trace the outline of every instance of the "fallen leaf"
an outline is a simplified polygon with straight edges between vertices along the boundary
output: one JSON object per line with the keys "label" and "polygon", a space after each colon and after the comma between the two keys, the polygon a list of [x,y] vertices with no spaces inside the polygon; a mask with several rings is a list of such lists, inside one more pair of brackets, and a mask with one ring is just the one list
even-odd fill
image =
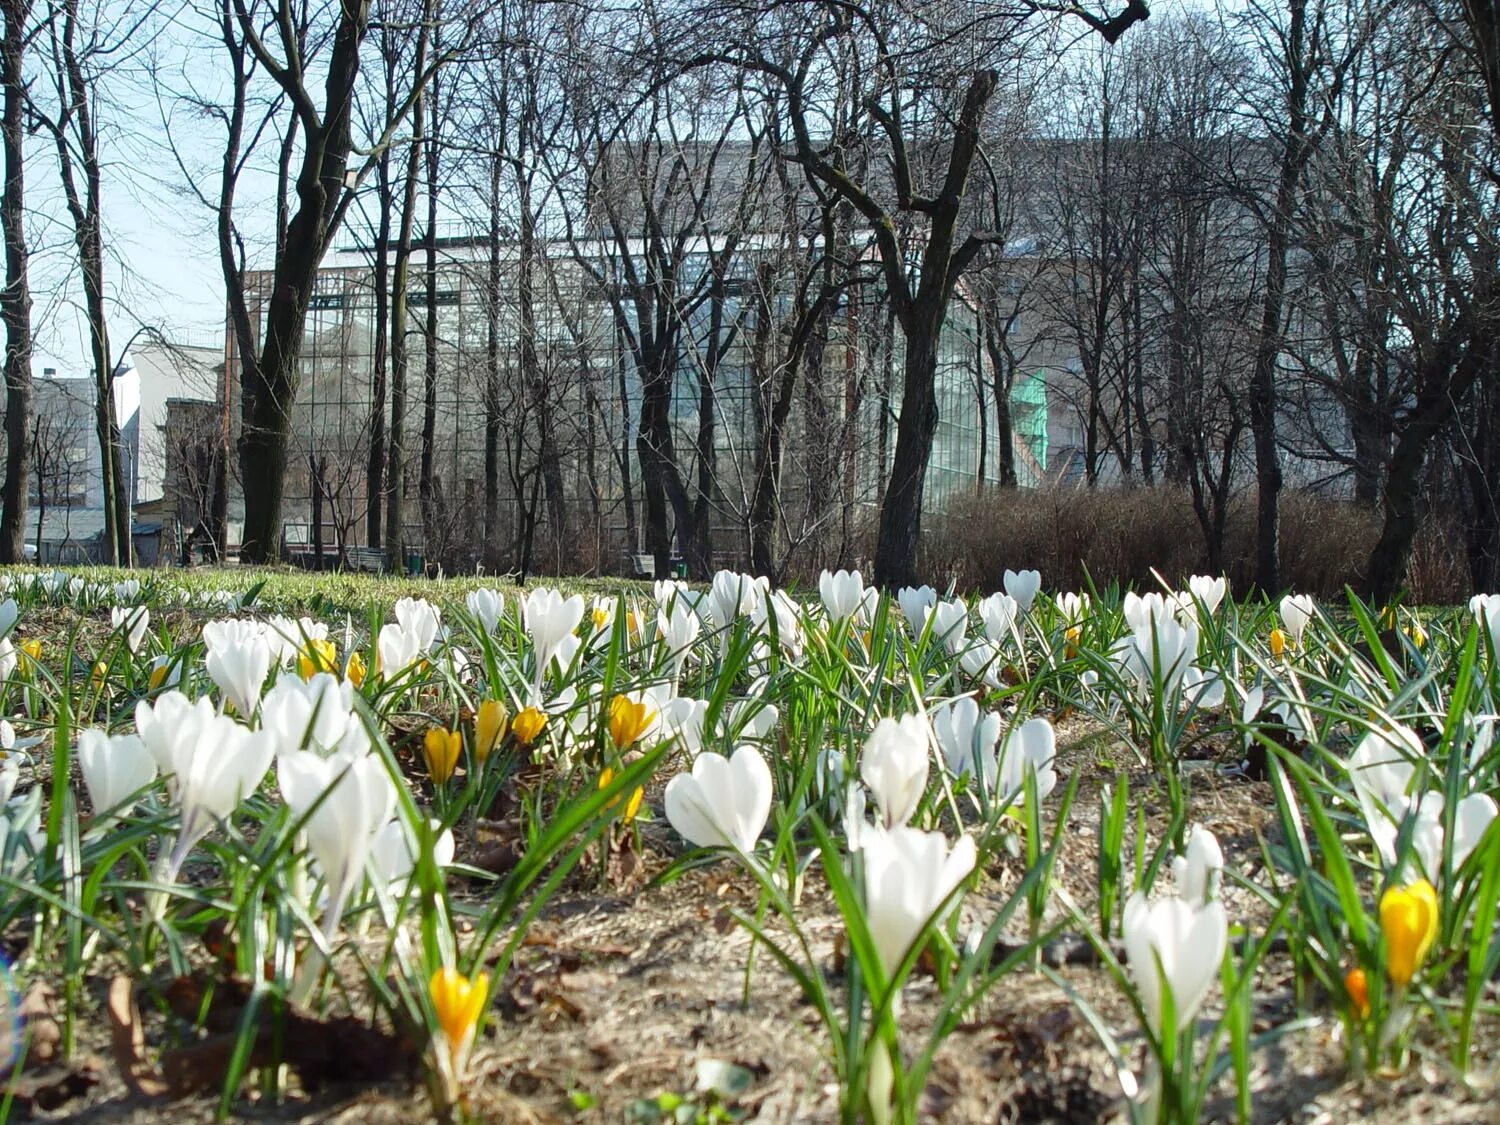
{"label": "fallen leaf", "polygon": [[153,1098],[167,1094],[167,1086],[146,1056],[144,1031],[134,999],[132,983],[128,976],[117,975],[110,982],[106,1006],[110,1023],[112,1048],[117,1068],[129,1088],[138,1095]]}
{"label": "fallen leaf", "polygon": [[57,1058],[62,1040],[62,1030],[56,1016],[56,992],[45,982],[39,980],[32,984],[21,1003],[18,1014],[22,1022],[23,1034],[28,1042],[25,1068],[33,1068],[47,1065]]}

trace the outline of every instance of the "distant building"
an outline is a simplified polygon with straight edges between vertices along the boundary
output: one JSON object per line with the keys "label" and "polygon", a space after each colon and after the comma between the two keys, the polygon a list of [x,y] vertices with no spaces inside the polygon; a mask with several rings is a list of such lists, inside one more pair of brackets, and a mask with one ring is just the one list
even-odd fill
{"label": "distant building", "polygon": [[[49,367],[33,380],[33,464],[29,491],[27,540],[42,563],[80,563],[98,561],[103,557],[102,539],[105,525],[102,465],[95,421],[95,385],[91,377],[61,376]],[[133,369],[117,372],[114,382],[115,408],[121,435],[122,483],[132,493],[138,453],[140,382]]]}
{"label": "distant building", "polygon": [[183,344],[152,338],[132,342],[125,362],[137,374],[139,390],[139,457],[132,502],[136,504],[162,499],[166,493],[167,478],[171,469],[165,443],[165,430],[168,420],[168,402],[174,400],[213,403],[221,399],[225,357],[222,341],[214,345]]}
{"label": "distant building", "polygon": [[[424,411],[425,249],[414,249],[408,298],[405,523],[400,542],[461,568],[481,558],[487,415],[498,423],[499,539],[510,545],[521,535],[528,504],[550,532],[550,495],[537,501],[540,423],[533,396],[521,385],[516,243],[507,240],[499,250],[499,294],[489,291],[490,248],[483,239],[458,237],[438,240],[436,293],[437,369],[433,388],[435,513],[428,518],[442,542],[425,541],[417,472]],[[611,248],[547,243],[538,269],[547,279],[536,315],[536,358],[550,413],[549,441],[569,530],[562,540],[578,557],[563,567],[611,569],[645,549],[637,436],[642,390],[624,327],[617,323],[597,276],[621,269]],[[282,544],[290,550],[312,542],[312,513],[320,513],[325,551],[367,543],[369,451],[376,418],[371,399],[372,371],[382,354],[375,337],[376,277],[368,248],[331,252],[319,272],[307,315],[287,469]],[[832,319],[819,384],[798,389],[786,436],[782,497],[792,535],[853,533],[875,511],[893,453],[903,346],[874,291],[842,304]],[[727,328],[711,374],[702,369],[714,310],[701,301],[683,332],[669,414],[683,479],[698,482],[703,434],[708,442],[709,513],[714,557],[721,565],[745,565],[751,461],[762,417],[756,389],[754,270],[761,251],[751,247],[728,282],[720,315]],[[939,422],[925,487],[928,505],[999,481],[994,379],[979,339],[975,313],[961,291],[947,320],[938,356]],[[1043,340],[1015,375],[1009,409],[1019,482],[1031,486],[1055,478],[1051,457],[1069,461],[1067,420],[1050,403],[1052,379],[1066,373],[1065,358]],[[245,278],[251,321],[260,332],[273,275],[253,270]],[[239,425],[237,357],[230,351],[230,426]],[[688,253],[689,269],[706,268],[707,254]],[[379,425],[390,432],[389,392]],[[712,424],[703,427],[703,406],[713,409]]]}

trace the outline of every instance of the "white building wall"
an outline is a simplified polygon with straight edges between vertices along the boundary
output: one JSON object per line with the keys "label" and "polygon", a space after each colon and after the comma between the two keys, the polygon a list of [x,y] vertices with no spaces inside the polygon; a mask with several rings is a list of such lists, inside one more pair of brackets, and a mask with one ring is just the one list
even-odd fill
{"label": "white building wall", "polygon": [[166,471],[166,453],[162,428],[166,421],[168,398],[216,400],[224,356],[222,347],[164,345],[155,341],[140,341],[132,345],[125,363],[139,375],[136,393],[139,405],[139,451],[134,502],[138,503],[160,499],[164,494]]}

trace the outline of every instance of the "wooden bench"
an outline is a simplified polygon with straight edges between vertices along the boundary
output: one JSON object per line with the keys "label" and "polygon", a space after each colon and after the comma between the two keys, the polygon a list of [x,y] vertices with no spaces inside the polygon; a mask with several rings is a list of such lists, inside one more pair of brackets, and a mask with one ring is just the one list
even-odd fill
{"label": "wooden bench", "polygon": [[389,569],[389,555],[385,549],[353,545],[346,550],[348,568],[354,571],[372,573],[383,573]]}

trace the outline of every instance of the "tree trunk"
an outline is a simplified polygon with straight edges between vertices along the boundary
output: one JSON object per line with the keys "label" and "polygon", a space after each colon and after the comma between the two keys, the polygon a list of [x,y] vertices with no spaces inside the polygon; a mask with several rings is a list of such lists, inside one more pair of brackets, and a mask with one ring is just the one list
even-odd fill
{"label": "tree trunk", "polygon": [[1376,411],[1367,385],[1360,385],[1359,399],[1346,407],[1354,454],[1354,498],[1357,503],[1371,509],[1375,508],[1380,498],[1382,469],[1387,452],[1385,426]]}
{"label": "tree trunk", "polygon": [[1003,341],[1003,330],[997,322],[1000,318],[995,314],[985,318],[983,333],[986,354],[990,363],[992,390],[995,402],[995,441],[999,483],[1002,488],[1016,488],[1018,483],[1015,453],[1015,439],[1010,399],[1014,384],[1014,370],[1008,359]]}
{"label": "tree trunk", "polygon": [[1430,353],[1418,378],[1419,391],[1409,414],[1398,427],[1394,449],[1385,477],[1383,500],[1385,518],[1380,536],[1370,557],[1365,585],[1367,596],[1380,605],[1389,603],[1403,585],[1419,520],[1422,468],[1433,439],[1452,419],[1456,402],[1463,400],[1477,379],[1500,368],[1500,337],[1489,307],[1496,289],[1494,278],[1476,288],[1470,305],[1446,338]]}
{"label": "tree trunk", "polygon": [[431,92],[429,126],[424,148],[426,180],[426,259],[424,279],[426,306],[424,311],[423,418],[421,437],[419,476],[419,499],[424,539],[429,548],[437,542],[435,460],[438,329],[437,238],[440,102],[435,87]]}
{"label": "tree trunk", "polygon": [[500,437],[500,402],[501,390],[499,324],[499,308],[501,283],[500,236],[500,184],[502,163],[498,155],[491,157],[486,294],[485,394],[484,411],[484,474],[483,491],[484,563],[491,572],[500,569],[501,539],[499,521]]}
{"label": "tree trunk", "polygon": [[1288,68],[1287,127],[1283,141],[1276,197],[1267,238],[1267,262],[1258,339],[1248,393],[1249,419],[1255,457],[1257,488],[1256,587],[1269,597],[1279,592],[1279,497],[1283,481],[1277,438],[1278,397],[1276,387],[1276,371],[1281,350],[1285,292],[1294,207],[1308,152],[1307,123],[1308,69],[1305,31],[1307,0],[1290,0],[1290,21],[1286,42],[1286,63]]}
{"label": "tree trunk", "polygon": [[925,478],[938,418],[934,389],[936,370],[936,350],[946,308],[946,300],[926,315],[926,324],[906,332],[904,381],[893,462],[880,515],[878,542],[875,555],[875,582],[890,590],[917,584],[917,558]]}
{"label": "tree trunk", "polygon": [[[94,378],[95,434],[100,454],[100,479],[104,517],[105,560],[113,565],[128,566],[131,558],[129,491],[124,478],[119,429],[113,397],[114,372],[110,352],[105,297],[102,222],[101,174],[90,92],[75,46],[79,0],[65,0],[60,36],[54,25],[52,46],[60,114],[50,127],[56,146],[65,200],[72,222],[84,293],[84,310],[89,329],[89,349]],[[76,166],[81,163],[84,183],[82,195],[77,188]]]}
{"label": "tree trunk", "polygon": [[308,459],[309,467],[311,522],[312,569],[320,572],[323,568],[323,554],[324,548],[322,466],[316,453],[310,453]]}
{"label": "tree trunk", "polygon": [[387,365],[388,361],[388,336],[390,320],[389,251],[393,202],[388,149],[376,164],[377,205],[379,209],[374,258],[374,309],[370,438],[366,474],[366,544],[377,549],[382,545],[382,519],[385,502]]}
{"label": "tree trunk", "polygon": [[277,256],[265,322],[264,341],[258,363],[244,366],[241,449],[241,473],[245,502],[245,526],[241,557],[251,563],[275,560],[280,551],[282,512],[292,414],[298,387],[297,364],[303,342],[306,314],[317,272],[344,185],[347,160],[352,144],[351,113],[361,45],[368,27],[368,0],[340,0],[340,17],[333,36],[325,78],[325,105],[319,129],[303,126],[302,164],[296,181],[297,210],[288,223],[285,242]]}
{"label": "tree trunk", "polygon": [[[637,455],[640,462],[648,547],[654,558],[657,577],[667,577],[671,559],[674,529],[668,525],[669,512],[675,525],[675,534],[680,547],[691,525],[691,513],[676,461],[670,418],[672,375],[675,368],[675,348],[664,343],[661,350],[644,358],[640,418],[637,436]],[[710,576],[700,572],[692,576],[701,580]]]}
{"label": "tree trunk", "polygon": [[6,327],[5,375],[6,387],[6,474],[0,497],[0,564],[21,562],[24,558],[27,495],[31,468],[32,385],[31,368],[31,302],[27,274],[28,255],[24,219],[25,74],[24,55],[31,0],[0,0],[0,12],[5,23],[0,47],[0,82],[3,86],[3,117],[0,121],[0,146],[3,150],[5,179],[0,201],[0,230],[5,238],[6,284],[0,295],[0,315]]}
{"label": "tree trunk", "polygon": [[391,358],[391,415],[388,447],[386,532],[391,570],[399,572],[404,563],[402,556],[405,544],[405,443],[409,350],[407,342],[409,275],[423,130],[425,119],[420,95],[414,110],[414,133],[410,142],[391,284],[390,354]]}

